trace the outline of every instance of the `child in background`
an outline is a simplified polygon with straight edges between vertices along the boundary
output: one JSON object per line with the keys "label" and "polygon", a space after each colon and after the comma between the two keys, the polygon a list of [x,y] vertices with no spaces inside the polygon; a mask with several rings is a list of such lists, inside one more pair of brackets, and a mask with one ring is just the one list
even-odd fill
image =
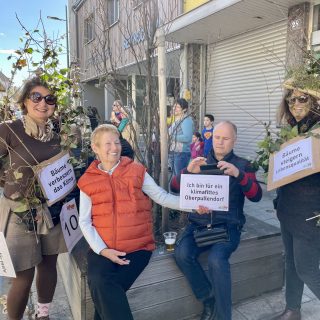
{"label": "child in background", "polygon": [[191,155],[191,159],[194,159],[198,157],[203,156],[204,144],[204,143],[202,140],[201,134],[198,132],[194,132],[194,133],[192,137],[192,144],[190,144]]}
{"label": "child in background", "polygon": [[213,128],[214,118],[214,116],[210,114],[206,114],[204,117],[204,128],[202,131],[202,137],[204,144],[204,157],[207,157],[210,152],[212,149],[212,139],[214,126]]}

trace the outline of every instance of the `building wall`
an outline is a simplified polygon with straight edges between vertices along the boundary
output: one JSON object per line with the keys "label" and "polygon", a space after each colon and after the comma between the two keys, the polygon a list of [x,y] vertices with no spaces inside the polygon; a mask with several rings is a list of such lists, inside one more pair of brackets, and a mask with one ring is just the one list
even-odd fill
{"label": "building wall", "polygon": [[[145,6],[139,5],[132,7],[132,1],[120,1],[120,15],[118,20],[110,26],[108,23],[107,15],[108,9],[104,4],[108,1],[100,0],[88,0],[82,2],[81,6],[77,8],[76,14],[77,18],[72,18],[73,24],[69,27],[73,39],[76,35],[76,26],[78,45],[72,39],[71,44],[71,51],[75,52],[74,48],[78,46],[78,58],[82,72],[81,81],[88,81],[96,78],[113,70],[121,70],[145,59],[146,36],[146,32],[143,28],[143,22],[150,22],[142,18],[146,16],[144,10]],[[179,15],[182,11],[180,0],[149,0],[147,4],[148,15],[153,14],[160,17],[157,19],[155,27],[165,24]],[[89,42],[85,42],[84,33],[85,20],[92,14],[94,17],[94,23],[95,35],[93,40]],[[152,41],[148,47],[155,45]],[[152,26],[147,29],[152,30]],[[122,72],[126,75],[126,70]]]}
{"label": "building wall", "polygon": [[84,84],[83,87],[83,95],[84,99],[83,104],[84,107],[93,106],[91,107],[96,107],[102,119],[106,119],[105,110],[104,92],[104,88],[100,88],[92,85]]}
{"label": "building wall", "polygon": [[287,42],[287,49],[286,66],[287,68],[294,67],[303,63],[305,59],[305,52],[306,52],[309,40],[309,34],[308,30],[310,18],[309,16],[310,12],[310,4],[305,2],[293,7],[289,8],[288,19],[288,24],[287,29],[288,33]]}

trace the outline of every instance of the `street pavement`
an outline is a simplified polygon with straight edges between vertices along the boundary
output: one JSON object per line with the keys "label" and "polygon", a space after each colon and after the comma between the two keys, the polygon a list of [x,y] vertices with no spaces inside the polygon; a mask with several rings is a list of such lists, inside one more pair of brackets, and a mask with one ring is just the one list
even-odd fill
{"label": "street pavement", "polygon": [[[233,306],[233,320],[269,320],[284,309],[285,305],[284,298],[284,290],[282,289],[243,301]],[[265,184],[263,186],[264,192],[263,199],[258,203],[251,203],[247,200],[245,206],[245,211],[247,215],[251,215],[269,224],[280,227],[273,207],[272,200],[274,197],[274,192],[267,192]],[[78,319],[73,319],[63,285],[59,275],[58,285],[55,293],[54,300],[51,307],[50,320],[80,320]],[[302,312],[302,320],[320,320],[320,302],[306,286],[305,288],[303,297]],[[0,296],[1,296],[7,292],[8,284],[8,280],[0,277]],[[5,320],[6,317],[3,313],[3,307],[1,304],[2,299],[0,298],[0,320]],[[32,319],[25,315],[24,319]],[[189,320],[197,320],[197,318],[189,318]],[[35,291],[34,286],[32,291]]]}

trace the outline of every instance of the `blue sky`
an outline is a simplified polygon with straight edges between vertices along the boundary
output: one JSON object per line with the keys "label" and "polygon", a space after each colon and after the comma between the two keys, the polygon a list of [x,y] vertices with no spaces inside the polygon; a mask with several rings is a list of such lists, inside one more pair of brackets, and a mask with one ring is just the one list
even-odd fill
{"label": "blue sky", "polygon": [[[48,37],[54,39],[66,33],[66,22],[47,19],[47,16],[54,16],[65,20],[65,5],[67,4],[67,0],[34,0],[30,1],[20,0],[10,0],[1,6],[0,11],[0,69],[8,78],[10,75],[12,62],[8,61],[7,58],[11,52],[20,48],[24,44],[19,41],[19,37],[22,37],[25,33],[16,18],[16,12],[22,24],[29,30],[32,30],[36,28],[40,15],[40,11]],[[18,76],[15,78],[15,82],[18,86],[23,78],[27,77],[27,72],[19,72]],[[64,54],[61,58],[61,62],[66,64],[66,55]]]}

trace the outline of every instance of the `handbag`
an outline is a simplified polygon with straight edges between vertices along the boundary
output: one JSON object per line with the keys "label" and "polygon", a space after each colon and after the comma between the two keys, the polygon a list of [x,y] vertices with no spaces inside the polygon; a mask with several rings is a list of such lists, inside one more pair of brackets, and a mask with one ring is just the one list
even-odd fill
{"label": "handbag", "polygon": [[216,243],[225,242],[229,241],[229,236],[226,224],[213,224],[212,221],[212,212],[211,214],[211,223],[206,225],[207,226],[200,226],[195,229],[193,233],[194,238],[197,246],[199,247],[203,247],[212,245]]}

